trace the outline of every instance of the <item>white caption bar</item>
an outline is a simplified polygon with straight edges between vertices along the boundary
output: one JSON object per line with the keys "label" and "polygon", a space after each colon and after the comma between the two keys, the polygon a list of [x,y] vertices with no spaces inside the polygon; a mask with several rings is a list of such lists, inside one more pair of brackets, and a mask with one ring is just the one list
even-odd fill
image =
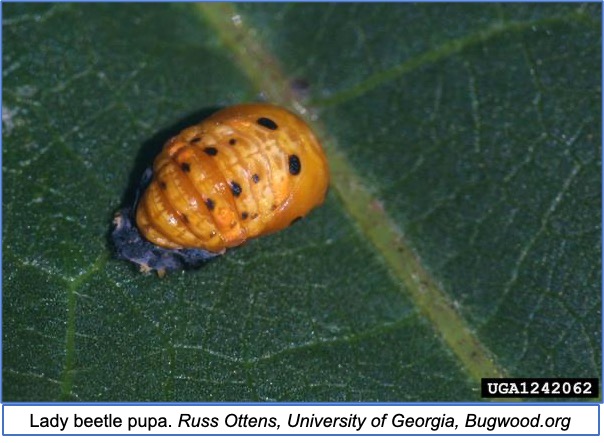
{"label": "white caption bar", "polygon": [[264,405],[212,404],[208,405],[56,405],[3,405],[3,436],[28,435],[319,435],[436,435],[440,434],[461,435],[531,434],[536,435],[597,435],[599,431],[599,409],[597,404],[578,405],[339,405],[304,404]]}

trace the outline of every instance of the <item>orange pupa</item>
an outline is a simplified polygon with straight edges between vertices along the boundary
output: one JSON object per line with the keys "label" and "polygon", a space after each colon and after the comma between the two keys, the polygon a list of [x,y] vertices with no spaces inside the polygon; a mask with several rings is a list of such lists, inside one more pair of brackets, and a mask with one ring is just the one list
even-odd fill
{"label": "orange pupa", "polygon": [[162,275],[165,271],[197,266],[248,240],[282,230],[308,214],[313,208],[323,203],[329,184],[329,169],[326,157],[319,141],[307,124],[297,116],[284,108],[269,104],[241,104],[218,111],[200,123],[185,129],[166,143],[151,167],[145,172],[134,207],[121,210],[116,216],[113,237],[118,257],[135,262],[144,270],[155,270]]}

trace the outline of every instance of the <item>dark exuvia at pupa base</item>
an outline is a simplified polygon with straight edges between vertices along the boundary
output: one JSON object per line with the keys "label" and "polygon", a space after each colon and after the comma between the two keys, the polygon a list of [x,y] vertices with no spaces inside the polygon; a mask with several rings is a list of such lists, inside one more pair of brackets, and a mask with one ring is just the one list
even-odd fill
{"label": "dark exuvia at pupa base", "polygon": [[209,260],[220,255],[201,249],[168,249],[157,246],[143,238],[133,222],[133,210],[129,208],[124,208],[117,213],[114,219],[114,229],[112,235],[117,257],[138,264],[142,272],[156,271],[161,276],[169,271],[199,267]]}
{"label": "dark exuvia at pupa base", "polygon": [[134,218],[138,201],[140,196],[148,185],[152,177],[152,171],[149,167],[144,174],[132,208],[124,208],[118,211],[114,218],[114,226],[112,237],[117,258],[133,262],[139,265],[141,271],[147,273],[155,270],[161,278],[166,272],[184,269],[198,268],[211,259],[222,255],[201,249],[169,249],[158,246],[145,239],[136,226]]}

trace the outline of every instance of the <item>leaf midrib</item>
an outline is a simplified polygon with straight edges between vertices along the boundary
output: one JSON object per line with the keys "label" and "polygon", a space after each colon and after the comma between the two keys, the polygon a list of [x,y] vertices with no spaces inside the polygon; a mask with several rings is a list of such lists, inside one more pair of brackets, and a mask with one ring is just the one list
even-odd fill
{"label": "leaf midrib", "polygon": [[537,26],[549,26],[557,23],[580,22],[593,24],[593,20],[583,8],[574,9],[571,13],[526,21],[498,22],[491,26],[437,47],[411,58],[388,70],[370,76],[349,90],[341,91],[327,98],[312,102],[307,106],[298,102],[289,85],[290,76],[282,70],[276,57],[269,53],[257,36],[246,25],[234,26],[230,18],[238,14],[231,5],[202,5],[197,7],[203,19],[212,26],[226,48],[235,55],[235,60],[259,90],[264,92],[269,100],[297,110],[309,120],[309,124],[320,134],[329,158],[332,172],[332,185],[346,208],[351,219],[357,224],[362,235],[372,244],[387,266],[396,282],[404,286],[421,313],[428,318],[445,343],[455,354],[468,374],[477,382],[483,377],[506,377],[506,369],[498,365],[493,354],[479,339],[474,331],[457,310],[454,298],[443,290],[441,283],[430,274],[396,222],[374,192],[365,185],[366,180],[352,165],[344,152],[339,149],[337,141],[310,107],[325,107],[340,104],[363,95],[380,86],[419,69],[428,64],[432,64],[510,32],[522,32]]}
{"label": "leaf midrib", "polygon": [[[298,101],[289,86],[289,77],[283,70],[276,56],[270,53],[256,34],[252,32],[234,6],[230,4],[197,4],[196,9],[201,19],[213,29],[222,45],[234,56],[234,60],[257,89],[263,92],[268,100],[296,110],[306,118],[322,139],[329,158],[332,175],[332,187],[337,193],[352,220],[357,224],[361,233],[373,246],[388,268],[394,280],[405,287],[420,312],[431,321],[433,327],[457,357],[468,374],[475,380],[485,377],[506,377],[506,370],[497,364],[493,354],[479,339],[471,327],[456,309],[454,298],[443,290],[441,283],[430,274],[394,219],[372,191],[365,184],[364,177],[356,171],[346,154],[337,147],[337,141],[308,107]],[[390,69],[373,74],[353,87],[312,103],[312,106],[334,106],[363,95],[377,87],[427,65],[438,61],[508,32],[519,32],[537,25],[587,18],[582,10],[574,10],[572,14],[522,22],[516,21],[502,22],[455,40],[450,40],[439,46],[409,59]],[[241,17],[236,22],[232,19],[236,16]]]}

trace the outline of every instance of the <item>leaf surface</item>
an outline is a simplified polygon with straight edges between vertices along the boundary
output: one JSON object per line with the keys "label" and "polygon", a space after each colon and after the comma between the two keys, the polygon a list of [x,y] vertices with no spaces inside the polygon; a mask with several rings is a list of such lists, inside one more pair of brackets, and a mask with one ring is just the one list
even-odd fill
{"label": "leaf surface", "polygon": [[[597,377],[601,372],[601,14],[600,5],[400,4],[204,4],[136,5],[132,4],[7,4],[3,8],[3,401],[479,401],[479,377],[498,375],[525,377]],[[301,111],[322,137],[334,176],[328,201],[304,221],[280,233],[250,242],[197,270],[172,274],[163,279],[142,275],[131,264],[114,260],[109,235],[113,213],[129,198],[144,169],[168,138],[223,106],[264,99]]]}

